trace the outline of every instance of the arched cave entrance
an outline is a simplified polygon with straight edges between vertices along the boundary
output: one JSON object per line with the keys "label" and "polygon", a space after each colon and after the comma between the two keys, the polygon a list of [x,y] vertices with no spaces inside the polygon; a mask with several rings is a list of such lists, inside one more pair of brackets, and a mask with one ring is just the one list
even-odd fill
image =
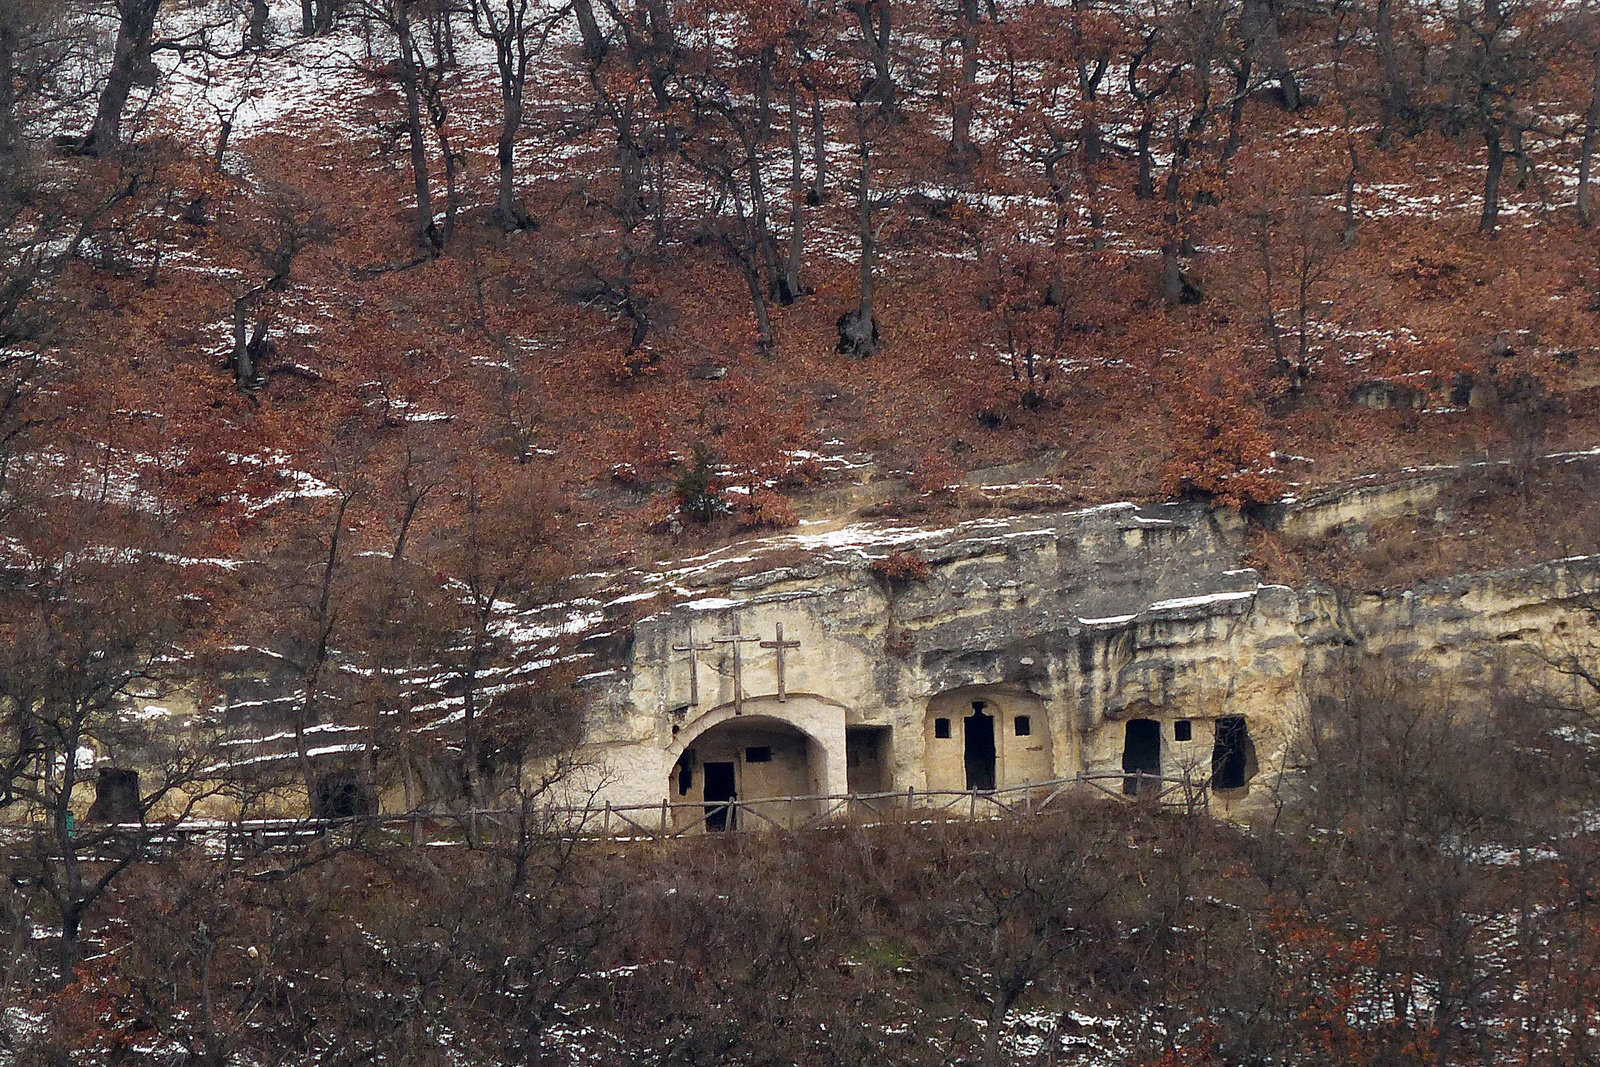
{"label": "arched cave entrance", "polygon": [[[1139,773],[1159,777],[1161,773],[1161,729],[1159,721],[1145,718],[1129,719],[1125,727],[1125,738],[1122,756],[1122,768],[1125,775],[1122,792],[1127,795],[1136,795],[1139,791]],[[1160,783],[1152,782],[1148,788],[1157,788]]]}
{"label": "arched cave entrance", "polygon": [[788,825],[812,813],[814,802],[773,799],[813,796],[822,791],[815,770],[822,763],[817,742],[796,726],[772,717],[748,715],[719,723],[700,734],[681,753],[670,774],[669,795],[676,808],[675,827],[681,830],[697,824],[706,832],[758,828],[765,825]]}

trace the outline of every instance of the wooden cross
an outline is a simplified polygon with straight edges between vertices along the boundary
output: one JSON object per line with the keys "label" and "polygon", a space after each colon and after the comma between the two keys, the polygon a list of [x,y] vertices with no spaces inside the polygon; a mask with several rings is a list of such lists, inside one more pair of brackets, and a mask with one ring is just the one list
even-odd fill
{"label": "wooden cross", "polygon": [[690,706],[697,706],[699,702],[697,677],[698,651],[710,651],[713,647],[711,643],[698,644],[695,639],[694,624],[691,618],[688,628],[688,643],[684,645],[673,645],[672,650],[676,652],[689,652],[691,657],[690,666]]}
{"label": "wooden cross", "polygon": [[783,634],[783,625],[780,621],[776,626],[776,639],[772,641],[764,641],[759,644],[761,648],[776,649],[777,698],[780,703],[786,701],[785,675],[785,653],[787,649],[797,649],[801,647],[801,642],[797,640],[785,641]]}
{"label": "wooden cross", "polygon": [[750,641],[759,641],[759,635],[742,635],[737,632],[737,620],[735,620],[735,632],[731,635],[712,637],[713,642],[732,645],[733,661],[734,711],[735,715],[742,715],[742,661],[741,644]]}

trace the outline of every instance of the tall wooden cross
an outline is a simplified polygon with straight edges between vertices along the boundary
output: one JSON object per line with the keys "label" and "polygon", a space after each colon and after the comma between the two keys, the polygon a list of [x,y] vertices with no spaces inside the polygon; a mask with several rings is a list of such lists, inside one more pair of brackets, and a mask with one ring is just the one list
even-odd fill
{"label": "tall wooden cross", "polygon": [[731,644],[733,659],[734,715],[742,715],[743,690],[742,685],[742,662],[741,643],[760,640],[758,635],[741,635],[738,631],[737,619],[735,619],[735,632],[730,635],[713,637],[712,641],[721,644]]}
{"label": "tall wooden cross", "polygon": [[684,645],[673,645],[672,650],[676,652],[688,652],[690,656],[690,706],[697,706],[699,702],[698,685],[698,651],[710,651],[714,646],[709,643],[697,643],[695,639],[694,623],[691,618],[688,627],[688,642]]}
{"label": "tall wooden cross", "polygon": [[776,649],[777,698],[780,703],[786,701],[785,673],[786,658],[785,654],[787,649],[797,649],[801,647],[801,642],[797,640],[785,641],[783,634],[783,625],[780,621],[776,626],[776,637],[774,641],[762,641],[759,647],[764,648]]}

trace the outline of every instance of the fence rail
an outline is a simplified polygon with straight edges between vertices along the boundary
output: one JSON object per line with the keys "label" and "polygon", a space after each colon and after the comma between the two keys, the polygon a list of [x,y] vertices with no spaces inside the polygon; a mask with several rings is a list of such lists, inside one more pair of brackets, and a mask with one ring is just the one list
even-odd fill
{"label": "fence rail", "polygon": [[[462,812],[383,814],[324,819],[185,820],[168,824],[84,824],[77,833],[86,842],[139,834],[154,851],[181,850],[196,844],[215,853],[256,853],[306,844],[332,836],[345,841],[397,840],[420,846],[508,842],[530,834],[576,839],[674,840],[713,832],[742,833],[935,819],[1020,819],[1067,809],[1069,799],[1102,794],[1122,801],[1195,810],[1209,807],[1209,783],[1202,779],[1165,777],[1144,772],[1085,774],[989,790],[908,790],[857,794],[822,794],[705,801],[670,801],[639,805],[587,804],[485,809]],[[0,830],[0,837],[36,832],[40,828],[17,823]]]}

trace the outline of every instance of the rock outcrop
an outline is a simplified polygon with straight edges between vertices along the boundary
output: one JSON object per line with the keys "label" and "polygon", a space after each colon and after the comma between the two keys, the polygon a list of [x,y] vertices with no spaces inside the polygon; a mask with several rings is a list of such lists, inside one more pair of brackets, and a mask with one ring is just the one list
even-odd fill
{"label": "rock outcrop", "polygon": [[[939,530],[858,525],[823,535],[786,535],[739,548],[738,560],[757,572],[693,588],[681,569],[660,591],[684,599],[636,622],[616,664],[587,679],[594,710],[588,739],[606,798],[617,804],[701,803],[706,774],[732,775],[739,799],[769,795],[780,780],[788,793],[957,790],[1143,769],[1235,786],[1241,765],[1258,786],[1296,759],[1292,739],[1324,674],[1354,651],[1403,659],[1422,675],[1453,681],[1469,699],[1504,685],[1561,684],[1549,663],[1586,644],[1594,629],[1586,594],[1600,578],[1600,559],[1575,558],[1527,569],[1462,576],[1409,589],[1368,592],[1268,584],[1241,562],[1246,542],[1239,517],[1195,504],[1119,504],[1054,515],[975,520]],[[1345,529],[1429,506],[1438,489],[1424,476],[1286,507],[1272,520],[1303,535]],[[1246,798],[1247,786],[1219,793],[1226,805]],[[716,573],[710,557],[689,580]],[[776,638],[781,628],[785,645],[781,678]],[[765,554],[790,562],[760,570]]]}

